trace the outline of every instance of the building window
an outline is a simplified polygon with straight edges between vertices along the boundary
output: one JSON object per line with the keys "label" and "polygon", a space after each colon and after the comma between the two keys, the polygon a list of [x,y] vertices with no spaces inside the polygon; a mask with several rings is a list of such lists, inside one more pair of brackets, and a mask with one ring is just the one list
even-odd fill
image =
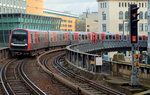
{"label": "building window", "polygon": [[139,26],[139,31],[144,31],[144,28],[142,23],[140,23]]}
{"label": "building window", "polygon": [[121,10],[119,13],[119,19],[123,19],[123,12]]}
{"label": "building window", "polygon": [[145,32],[149,31],[148,30],[148,27],[146,22],[145,27]]}
{"label": "building window", "polygon": [[130,3],[128,3],[128,8],[130,5]]}
{"label": "building window", "polygon": [[141,7],[141,3],[139,3],[139,7]]}
{"label": "building window", "polygon": [[139,19],[143,19],[143,13],[142,10],[139,14]]}
{"label": "building window", "polygon": [[104,3],[102,3],[102,8],[104,8]]}
{"label": "building window", "polygon": [[127,7],[127,3],[125,3],[125,7]]}
{"label": "building window", "polygon": [[69,19],[68,23],[72,23],[71,19],[70,21]]}
{"label": "building window", "polygon": [[62,20],[62,22],[68,22],[66,20]]}
{"label": "building window", "polygon": [[99,4],[101,4],[100,6],[102,9],[102,3]]}
{"label": "building window", "polygon": [[147,19],[148,15],[147,10],[145,13],[145,19]]}
{"label": "building window", "polygon": [[119,24],[119,31],[123,31],[123,24]]}
{"label": "building window", "polygon": [[105,20],[106,20],[106,15],[103,11],[102,15],[102,19]]}
{"label": "building window", "polygon": [[121,7],[121,3],[119,1],[119,7]]}
{"label": "building window", "polygon": [[129,24],[127,23],[125,23],[125,31],[128,31],[129,29]]}
{"label": "building window", "polygon": [[72,25],[68,25],[68,27],[72,27]]}
{"label": "building window", "polygon": [[87,27],[90,27],[90,25],[87,25]]}
{"label": "building window", "polygon": [[106,32],[106,24],[102,24],[102,32]]}
{"label": "building window", "polygon": [[89,28],[88,30],[87,28],[87,32],[90,32]]}
{"label": "building window", "polygon": [[124,3],[122,3],[122,7],[124,7]]}
{"label": "building window", "polygon": [[142,7],[144,7],[144,3],[142,3]]}
{"label": "building window", "polygon": [[128,19],[129,15],[129,12],[127,10],[125,13],[125,19]]}
{"label": "building window", "polygon": [[105,3],[105,9],[107,6],[106,1]]}

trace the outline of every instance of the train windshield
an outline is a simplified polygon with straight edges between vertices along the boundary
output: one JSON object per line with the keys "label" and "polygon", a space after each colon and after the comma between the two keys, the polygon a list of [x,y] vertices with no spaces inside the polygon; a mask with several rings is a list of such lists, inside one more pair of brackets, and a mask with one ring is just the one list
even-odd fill
{"label": "train windshield", "polygon": [[27,31],[23,30],[14,30],[12,33],[12,43],[17,44],[27,44]]}

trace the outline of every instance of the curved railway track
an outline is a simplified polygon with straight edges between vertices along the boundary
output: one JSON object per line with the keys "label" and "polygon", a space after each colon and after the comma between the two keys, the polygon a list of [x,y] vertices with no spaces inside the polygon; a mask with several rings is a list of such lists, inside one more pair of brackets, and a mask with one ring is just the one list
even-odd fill
{"label": "curved railway track", "polygon": [[33,83],[26,75],[24,72],[24,67],[23,67],[26,62],[25,60],[23,60],[13,59],[8,62],[9,63],[4,64],[1,70],[1,77],[2,87],[5,95],[46,95],[46,93],[45,93],[41,90],[35,85]]}
{"label": "curved railway track", "polygon": [[[56,77],[53,77],[53,74],[50,74],[53,82],[52,82],[54,86],[55,84],[56,88],[57,86],[59,90],[65,94],[63,95],[77,95],[76,92],[71,89],[67,86],[66,87],[63,83],[62,85],[62,82],[58,81],[58,83],[54,78]],[[48,61],[49,65],[52,65],[54,59],[58,57],[58,56],[63,54],[65,53],[61,51],[57,51],[59,52],[52,53],[47,56],[44,56],[42,59],[42,65],[46,67],[47,69],[48,65],[47,67],[48,64],[46,64]],[[54,73],[54,70],[50,70],[49,68],[50,72]]]}
{"label": "curved railway track", "polygon": [[[43,68],[43,70],[49,74],[55,79],[59,81],[65,85],[69,87],[68,88],[72,89],[74,91],[79,94],[86,95],[123,95],[125,94],[118,91],[114,90],[110,88],[96,83],[81,76],[77,75],[74,73],[69,71],[60,64],[60,58],[62,57],[59,57],[58,56],[62,55],[63,53],[62,54],[58,54],[57,52],[63,51],[60,49],[61,50],[57,50],[49,52],[51,54],[56,53],[57,56],[58,58],[55,61],[53,67],[47,64],[49,58],[53,59],[53,60],[54,62],[54,60],[55,59],[51,57],[53,56],[49,56],[48,52],[46,57],[44,54],[38,57],[38,61],[39,65]],[[50,62],[48,63],[54,63],[52,62]],[[56,71],[57,68],[58,71]],[[59,70],[59,74],[58,72]],[[54,69],[55,68],[55,71]]]}

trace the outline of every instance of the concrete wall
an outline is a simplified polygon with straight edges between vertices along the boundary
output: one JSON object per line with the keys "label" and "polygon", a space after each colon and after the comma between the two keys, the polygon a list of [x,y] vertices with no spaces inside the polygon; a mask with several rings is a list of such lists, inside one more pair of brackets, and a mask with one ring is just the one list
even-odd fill
{"label": "concrete wall", "polygon": [[0,49],[0,62],[8,58],[9,58],[10,54],[9,56],[9,49],[7,48],[3,48],[5,49]]}
{"label": "concrete wall", "polygon": [[[117,63],[113,63],[112,67],[112,71],[114,75],[120,75],[124,77],[128,77],[129,78],[131,74],[131,65],[129,64]],[[150,67],[149,67],[145,65],[146,66],[141,66],[140,69],[139,78],[142,79],[150,79]]]}

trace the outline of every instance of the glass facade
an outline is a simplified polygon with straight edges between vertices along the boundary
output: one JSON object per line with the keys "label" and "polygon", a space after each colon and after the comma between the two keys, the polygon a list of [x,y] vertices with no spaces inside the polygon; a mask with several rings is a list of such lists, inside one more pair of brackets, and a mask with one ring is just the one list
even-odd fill
{"label": "glass facade", "polygon": [[26,13],[26,8],[27,4],[26,6],[26,0],[0,0],[0,13]]}
{"label": "glass facade", "polygon": [[[27,7],[26,3],[26,0],[0,0],[0,14],[9,13],[26,13],[26,5]],[[0,32],[0,48],[3,47],[4,47],[8,46],[8,42],[9,34],[10,30],[8,29],[11,29],[15,27],[16,26],[18,26],[14,24],[13,26],[10,22],[9,24],[8,21],[12,22],[14,19],[14,17],[12,20],[8,20],[10,19],[9,17],[7,20],[5,19],[7,21],[2,20],[2,19],[1,17],[1,21],[0,21],[2,26],[0,26],[1,27]]]}
{"label": "glass facade", "polygon": [[9,35],[9,34],[12,29],[19,28],[31,29],[36,30],[44,30],[59,31],[60,29],[61,19],[59,18],[51,17],[43,16],[35,15],[25,14],[19,13],[16,13],[12,14],[1,14],[0,17],[0,35],[5,37],[0,37],[0,43],[8,43]]}

